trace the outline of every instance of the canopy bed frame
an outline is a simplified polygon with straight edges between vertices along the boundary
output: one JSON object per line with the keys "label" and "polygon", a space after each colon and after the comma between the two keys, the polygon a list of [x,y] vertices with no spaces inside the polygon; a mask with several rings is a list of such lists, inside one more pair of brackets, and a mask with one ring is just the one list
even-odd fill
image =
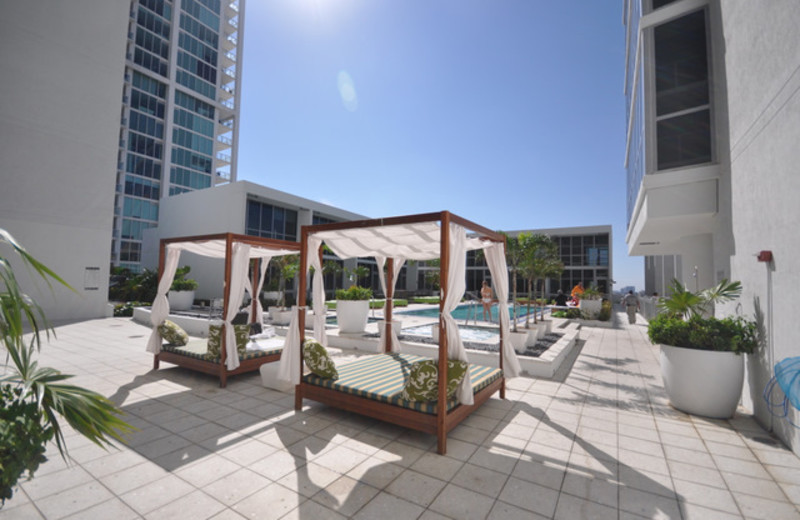
{"label": "canopy bed frame", "polygon": [[[472,364],[454,399],[447,396],[447,375],[448,359],[467,360],[456,323],[450,314],[464,294],[466,250],[485,249],[500,301],[507,301],[508,285],[504,236],[443,210],[435,213],[307,226],[302,228],[298,307],[299,339],[296,352],[292,354],[290,381],[296,384],[295,409],[299,411],[305,398],[338,408],[436,435],[438,453],[445,454],[447,434],[497,392],[505,399],[505,378],[517,376],[521,368],[509,340],[509,319],[507,306],[500,305],[500,338],[499,369]],[[305,311],[309,268],[314,266],[313,293],[314,338],[325,346],[324,311],[316,314],[316,309],[325,309],[323,279],[321,273],[323,242],[340,258],[375,256],[386,298],[380,341],[384,353],[369,357],[364,363],[385,366],[389,361],[395,364],[394,377],[400,371],[400,381],[413,357],[401,353],[396,331],[392,331],[392,299],[397,276],[405,260],[429,260],[439,258],[441,262],[437,400],[420,406],[418,402],[398,400],[397,387],[392,387],[389,395],[376,396],[362,387],[341,388],[337,384],[345,378],[324,381],[312,374],[304,375],[302,347],[305,334]],[[371,377],[374,381],[386,376],[387,369],[374,368]],[[381,380],[384,390],[391,384]],[[282,360],[281,371],[285,369],[286,360]],[[348,373],[346,364],[340,373]]]}
{"label": "canopy bed frame", "polygon": [[[240,307],[233,302],[241,302],[247,288],[252,296],[251,320],[261,324],[263,312],[258,295],[262,286],[269,261],[272,257],[299,254],[300,243],[229,233],[161,239],[160,244],[158,293],[151,309],[151,321],[153,328],[146,350],[154,355],[154,369],[158,369],[161,361],[171,363],[185,368],[219,377],[221,387],[225,388],[228,376],[259,370],[260,365],[280,360],[282,348],[245,356],[238,356],[232,322]],[[209,360],[203,356],[172,348],[164,349],[157,327],[169,314],[169,304],[166,296],[172,283],[182,250],[207,257],[224,259],[223,321],[220,354],[218,360]],[[252,278],[248,280],[248,266]]]}

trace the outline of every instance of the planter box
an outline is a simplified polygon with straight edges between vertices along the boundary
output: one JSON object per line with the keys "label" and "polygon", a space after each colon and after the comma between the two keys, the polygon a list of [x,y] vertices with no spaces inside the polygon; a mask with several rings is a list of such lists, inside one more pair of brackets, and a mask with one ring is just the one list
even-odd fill
{"label": "planter box", "polygon": [[168,292],[168,299],[171,310],[191,310],[194,300],[195,294],[195,290],[187,291],[174,291],[172,290]]}
{"label": "planter box", "polygon": [[734,415],[742,394],[744,377],[744,355],[738,355],[732,352],[705,351],[671,346],[661,344],[661,368],[663,383],[671,404],[677,409],[691,414],[720,419],[730,418]]}
{"label": "planter box", "polygon": [[369,313],[369,300],[338,300],[336,306],[337,322],[340,333],[349,334],[359,334],[365,331]]}
{"label": "planter box", "polygon": [[579,300],[579,309],[590,317],[595,318],[599,315],[602,308],[602,300]]}

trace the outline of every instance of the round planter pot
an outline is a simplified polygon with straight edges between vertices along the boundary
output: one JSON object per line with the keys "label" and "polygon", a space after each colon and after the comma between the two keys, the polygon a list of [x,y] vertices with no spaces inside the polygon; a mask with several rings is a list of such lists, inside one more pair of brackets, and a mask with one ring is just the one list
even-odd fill
{"label": "round planter pot", "polygon": [[543,335],[539,333],[541,330],[538,324],[536,325],[531,324],[527,330],[527,336],[525,342],[525,346],[534,346],[539,338]]}
{"label": "round planter pot", "polygon": [[552,333],[552,321],[548,320],[540,320],[537,325],[537,328],[539,332],[539,339],[543,338],[546,335]]}
{"label": "round planter pot", "polygon": [[168,294],[168,301],[171,310],[191,310],[194,301],[195,291],[174,291],[170,290]]}
{"label": "round planter pot", "polygon": [[366,327],[369,311],[369,300],[342,300],[337,302],[336,308],[337,322],[340,333],[351,334],[363,333]]}
{"label": "round planter pot", "polygon": [[666,345],[661,345],[661,368],[663,383],[671,405],[677,409],[691,414],[720,419],[729,418],[733,416],[740,400],[743,388],[744,374],[744,356],[729,352],[707,351],[683,348]]}
{"label": "round planter pot", "polygon": [[526,345],[528,337],[528,332],[509,332],[509,339],[514,349],[519,353],[524,353],[527,349]]}

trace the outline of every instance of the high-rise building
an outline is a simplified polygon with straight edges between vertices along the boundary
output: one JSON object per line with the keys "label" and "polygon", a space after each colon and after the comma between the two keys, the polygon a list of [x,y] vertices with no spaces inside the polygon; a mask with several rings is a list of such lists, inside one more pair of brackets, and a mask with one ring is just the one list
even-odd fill
{"label": "high-rise building", "polygon": [[763,333],[759,353],[747,357],[747,374],[742,402],[767,427],[800,454],[800,431],[790,424],[800,424],[800,413],[790,405],[787,418],[774,418],[762,395],[776,362],[800,355],[800,333],[795,325],[796,311],[792,289],[800,284],[800,242],[794,228],[800,217],[797,197],[800,192],[800,145],[800,8],[795,0],[623,0],[623,14],[626,31],[626,73],[628,222],[627,241],[630,254],[647,257],[645,279],[651,282],[648,290],[666,294],[673,277],[693,291],[708,288],[725,278],[742,282],[743,294],[737,301],[717,307],[715,314],[757,318]]}
{"label": "high-rise building", "polygon": [[236,153],[238,142],[239,109],[245,0],[131,0],[128,28],[118,156],[111,263],[137,271],[141,268],[143,230],[157,225],[159,220],[159,201],[174,194],[209,188],[219,184],[236,180]]}

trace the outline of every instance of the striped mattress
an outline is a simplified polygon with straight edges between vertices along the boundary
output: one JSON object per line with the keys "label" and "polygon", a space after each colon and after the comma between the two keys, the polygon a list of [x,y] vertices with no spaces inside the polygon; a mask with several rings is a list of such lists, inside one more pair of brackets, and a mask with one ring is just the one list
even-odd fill
{"label": "striped mattress", "polygon": [[[306,374],[303,378],[305,383],[332,389],[349,394],[363,397],[426,413],[437,414],[437,402],[429,402],[408,401],[399,397],[410,371],[412,363],[430,358],[402,353],[389,353],[365,357],[337,368],[339,376],[336,380],[320,377],[312,373]],[[473,393],[479,391],[503,376],[501,369],[481,365],[469,364]],[[448,411],[458,405],[457,399],[450,399],[447,406]]]}
{"label": "striped mattress", "polygon": [[[217,356],[211,356],[207,354],[207,343],[205,339],[200,340],[191,340],[184,346],[170,345],[166,344],[162,345],[162,350],[201,360],[207,361],[215,363],[219,363],[221,359]],[[275,354],[280,354],[283,348],[282,344],[283,342],[281,337],[280,346],[275,348],[266,348],[262,350],[248,349],[244,356],[239,356],[240,361],[248,360]]]}

